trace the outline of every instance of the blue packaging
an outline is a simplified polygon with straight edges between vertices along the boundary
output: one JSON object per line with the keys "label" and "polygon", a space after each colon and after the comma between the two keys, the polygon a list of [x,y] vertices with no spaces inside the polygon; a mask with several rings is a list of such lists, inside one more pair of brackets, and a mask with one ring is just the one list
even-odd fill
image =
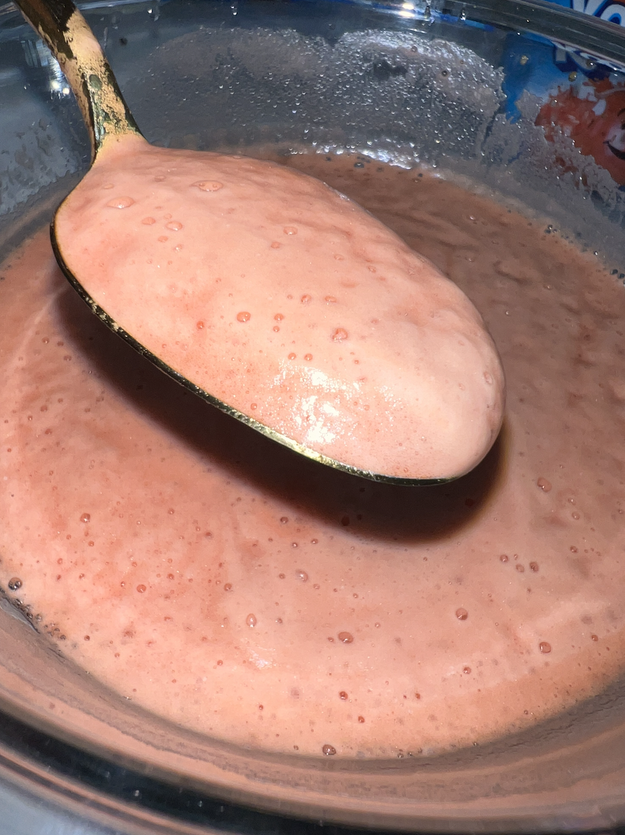
{"label": "blue packaging", "polygon": [[[506,40],[503,62],[507,117],[513,121],[519,119],[522,97],[526,92],[539,101],[540,107],[534,123],[543,127],[547,139],[554,142],[560,137],[568,137],[583,155],[592,157],[596,163],[606,169],[619,187],[625,187],[625,74],[614,67],[604,65],[586,55],[542,38],[510,34]],[[550,0],[560,6],[588,14],[622,27],[625,39],[625,0]],[[563,167],[570,169],[574,163],[562,161]]]}

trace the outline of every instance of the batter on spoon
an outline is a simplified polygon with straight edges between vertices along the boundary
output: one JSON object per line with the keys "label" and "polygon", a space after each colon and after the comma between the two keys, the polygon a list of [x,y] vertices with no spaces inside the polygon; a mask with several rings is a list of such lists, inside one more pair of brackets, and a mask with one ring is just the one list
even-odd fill
{"label": "batter on spoon", "polygon": [[133,134],[109,141],[98,153],[94,166],[58,210],[53,227],[62,262],[89,297],[122,329],[172,369],[226,405],[310,453],[379,477],[430,480],[456,478],[472,469],[490,449],[500,429],[504,403],[504,380],[498,354],[478,312],[460,289],[359,206],[319,181],[268,162],[223,155],[155,148]]}

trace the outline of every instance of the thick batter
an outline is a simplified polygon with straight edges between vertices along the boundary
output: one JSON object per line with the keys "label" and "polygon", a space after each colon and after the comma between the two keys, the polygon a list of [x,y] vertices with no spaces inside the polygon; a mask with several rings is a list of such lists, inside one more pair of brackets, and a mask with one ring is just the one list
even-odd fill
{"label": "thick batter", "polygon": [[348,466],[394,478],[436,479],[462,476],[483,459],[497,437],[503,416],[504,384],[499,357],[478,312],[459,288],[356,204],[319,181],[270,162],[233,156],[155,148],[138,136],[113,137],[98,154],[96,163],[55,216],[55,233],[65,265],[113,321],[177,372],[247,417],[318,454]]}
{"label": "thick batter", "polygon": [[193,398],[146,363],[98,322],[58,273],[44,231],[2,268],[0,516],[0,583],[28,606],[64,652],[124,696],[175,722],[241,745],[330,756],[392,756],[444,750],[519,729],[596,692],[622,670],[625,655],[622,576],[625,439],[624,289],[589,257],[533,222],[439,179],[358,159],[317,156],[289,160],[360,201],[459,284],[482,312],[500,350],[508,383],[507,417],[501,438],[479,468],[451,485],[418,489],[368,483],[305,461]]}

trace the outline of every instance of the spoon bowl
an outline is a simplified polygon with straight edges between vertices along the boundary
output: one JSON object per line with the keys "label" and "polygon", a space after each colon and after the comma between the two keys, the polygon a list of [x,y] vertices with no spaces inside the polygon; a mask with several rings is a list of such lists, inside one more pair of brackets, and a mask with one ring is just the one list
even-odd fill
{"label": "spoon bowl", "polygon": [[52,48],[77,97],[92,139],[93,165],[84,179],[59,207],[52,226],[52,242],[58,262],[73,286],[101,319],[162,370],[212,404],[300,454],[361,477],[407,485],[440,483],[460,476],[479,463],[495,441],[502,422],[505,384],[498,354],[477,310],[458,288],[365,211],[319,181],[272,163],[235,156],[164,149],[149,145],[141,135],[98,44],[79,12],[66,0],[18,0],[22,12]]}

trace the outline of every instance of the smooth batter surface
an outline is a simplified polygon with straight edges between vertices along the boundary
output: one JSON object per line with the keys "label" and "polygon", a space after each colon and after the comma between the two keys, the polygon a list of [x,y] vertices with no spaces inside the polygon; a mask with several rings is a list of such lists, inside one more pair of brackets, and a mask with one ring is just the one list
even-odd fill
{"label": "smooth batter surface", "polygon": [[365,482],[305,461],[196,400],[147,364],[98,322],[59,275],[44,232],[1,269],[0,516],[0,584],[31,608],[65,653],[127,698],[185,726],[248,746],[332,756],[401,756],[465,745],[526,726],[600,690],[624,665],[623,525],[625,444],[624,293],[622,284],[544,228],[444,181],[362,160],[295,157],[288,163],[309,170],[364,204],[457,282],[482,311],[501,353],[509,387],[507,415],[501,439],[477,470],[449,486],[411,489]]}
{"label": "smooth batter surface", "polygon": [[504,380],[497,352],[477,310],[459,288],[359,206],[319,181],[272,163],[233,156],[156,148],[132,134],[105,143],[92,169],[63,204],[55,219],[55,232],[64,263],[91,297],[121,328],[185,378],[249,418],[312,451],[359,470],[396,478],[436,479],[462,476],[483,459],[497,437],[503,416]]}

